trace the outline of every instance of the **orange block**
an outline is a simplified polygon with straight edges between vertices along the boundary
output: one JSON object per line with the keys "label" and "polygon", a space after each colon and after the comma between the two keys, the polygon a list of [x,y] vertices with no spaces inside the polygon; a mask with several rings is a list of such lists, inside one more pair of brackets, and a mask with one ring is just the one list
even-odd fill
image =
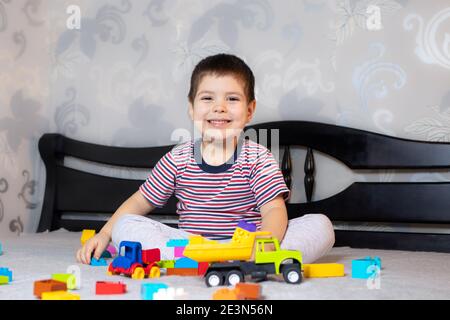
{"label": "orange block", "polygon": [[244,300],[244,297],[241,295],[237,293],[235,289],[222,288],[217,290],[213,293],[213,300]]}
{"label": "orange block", "polygon": [[198,276],[198,269],[196,268],[167,268],[166,271],[166,275],[168,276],[172,275],[189,276]]}
{"label": "orange block", "polygon": [[255,283],[244,283],[240,282],[235,285],[235,292],[239,295],[243,296],[246,299],[259,299],[261,295],[261,287],[259,284]]}
{"label": "orange block", "polygon": [[59,291],[66,291],[67,287],[66,283],[58,281],[51,279],[46,280],[35,281],[34,284],[34,295],[38,297],[40,300],[42,297],[42,293],[44,292]]}

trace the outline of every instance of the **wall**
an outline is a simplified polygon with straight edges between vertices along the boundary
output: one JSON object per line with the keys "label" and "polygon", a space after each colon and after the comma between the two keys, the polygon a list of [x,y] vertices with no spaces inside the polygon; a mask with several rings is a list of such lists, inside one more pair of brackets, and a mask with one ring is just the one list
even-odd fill
{"label": "wall", "polygon": [[[187,114],[188,81],[193,67],[202,57],[219,52],[229,52],[241,56],[252,68],[256,76],[257,110],[253,123],[289,119],[316,121],[348,126],[405,138],[438,141],[450,141],[450,6],[447,0],[348,0],[340,1],[318,0],[222,0],[138,0],[55,1],[45,0],[0,0],[0,234],[34,232],[38,224],[45,180],[45,171],[37,150],[37,140],[44,132],[58,132],[79,140],[117,146],[149,146],[175,143],[171,136],[178,129],[192,130]],[[417,173],[384,171],[380,173],[352,172],[340,163],[318,154],[315,199],[327,197],[345,188],[353,181],[440,181],[450,179],[447,171]],[[300,149],[294,152],[297,170],[294,182],[293,200],[304,201],[302,172],[304,151]],[[81,8],[81,29],[67,29],[67,6],[76,4]],[[375,4],[380,9],[382,30],[369,30],[367,8]]]}

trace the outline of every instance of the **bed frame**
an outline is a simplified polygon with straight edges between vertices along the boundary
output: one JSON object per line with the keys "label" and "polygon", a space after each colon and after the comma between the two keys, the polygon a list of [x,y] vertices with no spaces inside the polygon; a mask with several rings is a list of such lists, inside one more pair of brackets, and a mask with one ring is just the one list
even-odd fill
{"label": "bed frame", "polygon": [[[343,191],[321,201],[312,201],[315,182],[314,149],[342,162],[351,169],[412,169],[416,170],[450,169],[450,143],[427,142],[402,139],[351,128],[321,123],[298,121],[279,121],[259,124],[247,127],[258,135],[277,128],[279,135],[279,143],[283,156],[280,166],[287,185],[292,186],[292,164],[290,148],[294,146],[304,146],[307,151],[304,168],[305,174],[305,203],[287,203],[288,214],[290,219],[309,213],[323,213],[333,221],[357,222],[410,223],[445,225],[450,223],[450,182],[355,182]],[[174,145],[143,148],[127,148],[106,146],[77,141],[58,134],[44,134],[39,141],[39,150],[46,168],[46,183],[44,199],[38,232],[63,228],[72,231],[79,231],[83,229],[100,229],[109,217],[129,196],[135,192],[143,181],[108,177],[81,171],[65,166],[64,157],[69,156],[98,163],[123,167],[152,168],[163,155],[171,149]],[[400,250],[450,252],[450,234],[433,233],[336,230],[336,246],[350,246],[356,248],[393,249]],[[164,208],[157,209],[150,215],[168,225],[177,226],[176,200],[173,196]],[[268,142],[270,148],[270,132]]]}

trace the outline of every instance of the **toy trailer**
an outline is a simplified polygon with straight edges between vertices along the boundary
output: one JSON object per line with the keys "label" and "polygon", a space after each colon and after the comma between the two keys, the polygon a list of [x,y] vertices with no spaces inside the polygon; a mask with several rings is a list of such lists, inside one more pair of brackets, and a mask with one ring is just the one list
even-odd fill
{"label": "toy trailer", "polygon": [[160,251],[158,248],[154,249],[142,250],[141,242],[121,241],[119,249],[119,254],[111,263],[108,268],[108,275],[122,274],[130,276],[134,279],[142,279],[147,276],[152,278],[160,276],[160,269],[157,264],[160,259]]}

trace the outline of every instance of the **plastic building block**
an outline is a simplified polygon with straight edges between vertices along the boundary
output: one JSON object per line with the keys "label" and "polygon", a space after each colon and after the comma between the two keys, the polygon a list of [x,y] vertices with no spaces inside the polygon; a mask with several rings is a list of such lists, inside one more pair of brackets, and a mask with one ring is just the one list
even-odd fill
{"label": "plastic building block", "polygon": [[10,282],[9,279],[9,278],[10,277],[6,276],[1,275],[0,278],[0,285],[7,284]]}
{"label": "plastic building block", "polygon": [[175,268],[198,268],[198,262],[189,258],[184,257],[175,261]]}
{"label": "plastic building block", "polygon": [[170,239],[166,244],[167,247],[185,247],[189,242],[189,240],[187,239]]}
{"label": "plastic building block", "polygon": [[240,220],[237,226],[238,227],[251,232],[255,232],[257,229],[256,224],[246,222],[245,220]]}
{"label": "plastic building block", "polygon": [[374,276],[377,272],[379,273],[381,269],[381,259],[378,257],[370,258],[372,257],[364,257],[366,258],[352,260],[352,278],[365,279],[367,279]]}
{"label": "plastic building block", "polygon": [[107,249],[106,249],[111,255],[112,256],[113,256],[117,254],[117,252],[116,248],[112,245],[108,245]]}
{"label": "plastic building block", "polygon": [[75,279],[75,289],[80,289],[81,287],[81,269],[76,265],[69,265],[66,270],[66,274],[70,274],[74,275]]}
{"label": "plastic building block", "polygon": [[44,280],[36,281],[34,283],[34,295],[40,298],[42,297],[42,293],[46,292],[57,291],[66,291],[67,287],[66,283],[58,281],[51,279],[46,279],[48,280]]}
{"label": "plastic building block", "polygon": [[102,258],[98,259],[98,260],[93,257],[92,256],[90,265],[93,266],[106,266],[108,265],[106,261]]}
{"label": "plastic building block", "polygon": [[73,274],[52,274],[51,278],[54,280],[62,282],[66,284],[67,288],[67,289],[72,290],[77,289],[77,280],[75,275]]}
{"label": "plastic building block", "polygon": [[167,270],[166,275],[168,276],[172,275],[187,276],[197,276],[198,274],[198,269],[196,268],[167,268]]}
{"label": "plastic building block", "polygon": [[96,284],[96,293],[97,295],[110,294],[122,294],[126,293],[126,284],[119,282],[113,282],[97,281]]}
{"label": "plastic building block", "polygon": [[314,278],[327,277],[341,277],[345,275],[344,270],[344,265],[337,263],[325,263],[321,264],[302,264],[303,272],[303,276],[310,278],[316,277]]}
{"label": "plastic building block", "polygon": [[140,242],[122,241],[120,244],[119,254],[111,263],[108,268],[108,274],[112,275],[115,274],[123,274],[131,276],[134,279],[142,279],[148,276],[152,278],[160,276],[160,268],[157,263],[160,261],[160,252],[159,248],[143,250]]}
{"label": "plastic building block", "polygon": [[51,292],[43,292],[42,295],[42,300],[80,300],[80,296],[77,294],[73,294],[66,291],[53,291]]}
{"label": "plastic building block", "polygon": [[185,292],[183,288],[174,288],[170,287],[168,288],[159,288],[158,291],[153,294],[153,300],[173,300],[183,298],[186,296]]}
{"label": "plastic building block", "polygon": [[209,267],[209,263],[207,262],[200,262],[198,265],[198,275],[205,275],[205,274],[207,271]]}
{"label": "plastic building block", "polygon": [[261,288],[259,284],[251,283],[237,283],[234,288],[224,288],[216,290],[213,295],[213,300],[255,300],[261,298]]}
{"label": "plastic building block", "polygon": [[213,293],[213,300],[242,300],[245,298],[244,297],[240,295],[233,289],[226,288],[222,288],[217,290]]}
{"label": "plastic building block", "polygon": [[164,288],[168,288],[168,285],[167,285],[163,283],[145,283],[141,285],[141,299],[144,300],[153,300],[153,296],[159,289]]}
{"label": "plastic building block", "polygon": [[255,283],[237,283],[235,286],[235,292],[237,293],[238,297],[239,295],[244,297],[244,299],[248,299],[255,300],[260,298],[261,296],[261,287],[259,284]]}
{"label": "plastic building block", "polygon": [[95,230],[88,229],[84,229],[82,232],[82,234],[80,240],[82,245],[84,245],[86,241],[95,236],[96,232]]}
{"label": "plastic building block", "polygon": [[183,254],[185,247],[174,247],[174,257],[176,258],[180,258],[185,256]]}
{"label": "plastic building block", "polygon": [[157,263],[160,268],[175,268],[175,260],[160,260],[162,261],[158,261]]}
{"label": "plastic building block", "polygon": [[0,276],[7,276],[9,280],[10,283],[13,280],[12,273],[12,272],[9,268],[3,267],[4,268],[0,268]]}

